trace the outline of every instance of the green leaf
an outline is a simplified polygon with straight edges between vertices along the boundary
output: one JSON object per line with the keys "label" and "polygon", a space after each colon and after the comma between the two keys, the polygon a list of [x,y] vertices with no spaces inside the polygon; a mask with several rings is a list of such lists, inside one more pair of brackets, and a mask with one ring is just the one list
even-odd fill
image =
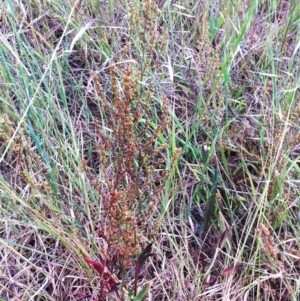
{"label": "green leaf", "polygon": [[133,300],[136,301],[142,301],[144,297],[145,297],[148,292],[149,286],[150,285],[146,284],[137,295]]}
{"label": "green leaf", "polygon": [[219,175],[218,167],[216,167],[215,172],[213,183],[210,193],[210,195],[208,198],[206,206],[204,220],[200,227],[200,236],[204,231],[204,230],[210,222],[215,209],[216,199],[216,194],[218,179],[218,173]]}
{"label": "green leaf", "polygon": [[130,289],[132,290],[129,290],[128,295],[128,299],[131,300],[132,300],[132,298],[134,294],[134,289]]}

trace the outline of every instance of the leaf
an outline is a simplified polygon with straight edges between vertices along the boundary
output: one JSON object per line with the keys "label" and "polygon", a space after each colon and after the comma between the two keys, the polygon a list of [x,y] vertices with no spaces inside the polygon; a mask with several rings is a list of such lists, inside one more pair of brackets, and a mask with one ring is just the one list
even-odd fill
{"label": "leaf", "polygon": [[138,260],[136,264],[136,271],[138,275],[140,274],[142,267],[144,264],[147,258],[154,255],[154,253],[150,253],[152,248],[152,244],[154,243],[151,243],[147,245],[140,255],[139,254]]}
{"label": "leaf", "polygon": [[205,211],[204,220],[201,225],[199,230],[200,234],[200,236],[202,235],[205,229],[209,223],[213,214],[215,206],[216,201],[215,194],[211,195],[210,195],[208,199]]}
{"label": "leaf", "polygon": [[128,299],[131,300],[132,300],[134,292],[134,289],[130,289],[128,293]]}
{"label": "leaf", "polygon": [[144,285],[140,292],[137,295],[133,300],[136,301],[142,301],[144,297],[145,297],[148,292],[149,286],[147,283],[146,285]]}
{"label": "leaf", "polygon": [[79,301],[90,298],[93,296],[90,294],[86,294],[81,292],[77,292],[76,295],[79,299],[76,300]]}
{"label": "leaf", "polygon": [[218,168],[216,165],[215,172],[215,173],[212,187],[210,193],[211,193],[209,197],[208,198],[206,206],[204,220],[201,225],[200,228],[200,236],[204,231],[204,230],[210,222],[215,208],[216,200],[216,193],[218,180],[218,176],[219,170],[218,172]]}
{"label": "leaf", "polygon": [[85,33],[93,24],[93,21],[89,21],[91,22],[88,22],[85,26],[81,28],[74,38],[71,43],[70,50],[71,53],[73,49],[75,44]]}
{"label": "leaf", "polygon": [[115,292],[116,292],[118,296],[118,287],[119,283],[117,281],[111,273],[108,268],[108,267],[97,261],[91,260],[87,258],[84,258],[85,261],[90,265],[97,271],[101,278],[101,284],[105,286],[108,292],[108,293]]}
{"label": "leaf", "polygon": [[226,228],[226,230],[222,233],[220,239],[219,246],[220,248],[222,244],[225,239],[229,239],[230,237],[230,231],[232,230],[231,227],[230,228]]}
{"label": "leaf", "polygon": [[219,178],[219,170],[218,166],[215,167],[215,171],[213,183],[210,193],[211,191],[211,194],[214,194],[216,192],[217,188],[217,186]]}
{"label": "leaf", "polygon": [[242,264],[237,264],[239,265],[229,267],[224,270],[221,274],[222,276],[227,275],[229,275],[236,271],[241,269],[244,265]]}
{"label": "leaf", "polygon": [[168,57],[168,66],[169,76],[172,83],[174,80],[174,72],[172,66],[171,60],[169,56]]}
{"label": "leaf", "polygon": [[102,264],[102,263],[92,260],[88,259],[89,258],[84,258],[85,262],[90,265],[93,266],[93,267],[98,273],[101,277],[106,273],[108,273],[109,272],[107,267]]}
{"label": "leaf", "polygon": [[152,256],[155,254],[151,253],[153,243],[151,243],[147,245],[138,258],[135,269],[135,275],[134,292],[134,296],[137,296],[137,284],[139,275],[142,269],[143,265],[148,257]]}

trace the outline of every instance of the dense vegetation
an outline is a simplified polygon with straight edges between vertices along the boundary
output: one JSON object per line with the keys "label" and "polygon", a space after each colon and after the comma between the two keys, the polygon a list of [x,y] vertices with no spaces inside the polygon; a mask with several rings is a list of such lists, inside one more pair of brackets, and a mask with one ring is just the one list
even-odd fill
{"label": "dense vegetation", "polygon": [[300,6],[297,0],[228,1],[100,0],[39,0],[19,1],[8,0],[0,2],[0,300],[95,300],[175,300],[300,300],[300,226],[300,133],[299,129],[300,107]]}

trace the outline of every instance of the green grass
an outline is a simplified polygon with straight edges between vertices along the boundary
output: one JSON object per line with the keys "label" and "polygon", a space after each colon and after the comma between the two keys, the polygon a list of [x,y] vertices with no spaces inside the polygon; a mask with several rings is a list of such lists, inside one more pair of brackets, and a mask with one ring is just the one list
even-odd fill
{"label": "green grass", "polygon": [[[142,284],[150,284],[147,300],[299,300],[300,246],[300,200],[300,141],[299,120],[300,116],[299,73],[300,6],[296,0],[230,1],[157,1],[158,7],[151,1],[35,1],[26,2],[6,1],[1,4],[0,17],[0,300],[77,300],[80,292],[97,296],[98,278],[83,260],[84,256],[96,260],[107,244],[98,232],[104,220],[103,196],[107,175],[101,167],[99,148],[102,142],[93,125],[96,119],[104,134],[113,136],[104,99],[112,106],[111,65],[116,67],[118,78],[117,86],[121,95],[125,90],[121,78],[128,68],[134,70],[136,87],[141,94],[141,106],[149,104],[146,97],[151,93],[151,106],[145,118],[149,120],[148,139],[161,122],[161,106],[163,99],[167,100],[170,123],[158,137],[154,145],[169,144],[162,154],[170,171],[157,205],[148,223],[160,225],[153,249],[155,256],[147,260]],[[111,172],[117,161],[112,152],[108,158],[107,173]],[[98,181],[101,189],[95,188],[90,177]],[[103,98],[97,90],[97,82],[102,85]],[[135,279],[128,273],[128,283],[131,287]],[[112,293],[107,300],[117,300]]]}

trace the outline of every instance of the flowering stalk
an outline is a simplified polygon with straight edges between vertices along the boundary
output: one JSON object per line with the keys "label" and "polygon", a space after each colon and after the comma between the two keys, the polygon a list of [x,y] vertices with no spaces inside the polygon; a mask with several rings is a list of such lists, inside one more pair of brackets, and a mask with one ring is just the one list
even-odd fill
{"label": "flowering stalk", "polygon": [[[101,277],[100,284],[100,292],[101,296],[121,288],[122,292],[120,299],[124,301],[124,286],[126,288],[127,270],[135,267],[134,296],[137,296],[137,283],[141,268],[147,258],[152,255],[151,250],[152,244],[148,244],[141,253],[141,249],[149,241],[155,227],[151,219],[155,209],[158,205],[159,197],[168,176],[168,171],[166,167],[166,154],[167,144],[159,144],[159,135],[164,133],[169,121],[166,98],[163,102],[160,112],[160,122],[154,129],[151,125],[150,119],[153,114],[153,106],[157,106],[153,100],[152,91],[143,91],[140,86],[137,73],[128,68],[121,79],[121,85],[118,84],[118,80],[116,68],[112,67],[110,72],[113,101],[106,99],[95,78],[96,86],[101,93],[101,97],[105,113],[109,120],[109,125],[111,130],[109,134],[105,133],[97,120],[93,122],[98,136],[101,142],[99,145],[100,169],[106,185],[97,185],[96,181],[92,179],[89,173],[89,178],[100,192],[104,210],[104,217],[99,232],[107,245],[106,249],[102,251],[104,258],[103,263],[86,259],[84,260],[95,269]],[[110,271],[114,271],[118,266],[122,281],[120,285],[116,278]],[[123,88],[120,92],[119,85]]]}

